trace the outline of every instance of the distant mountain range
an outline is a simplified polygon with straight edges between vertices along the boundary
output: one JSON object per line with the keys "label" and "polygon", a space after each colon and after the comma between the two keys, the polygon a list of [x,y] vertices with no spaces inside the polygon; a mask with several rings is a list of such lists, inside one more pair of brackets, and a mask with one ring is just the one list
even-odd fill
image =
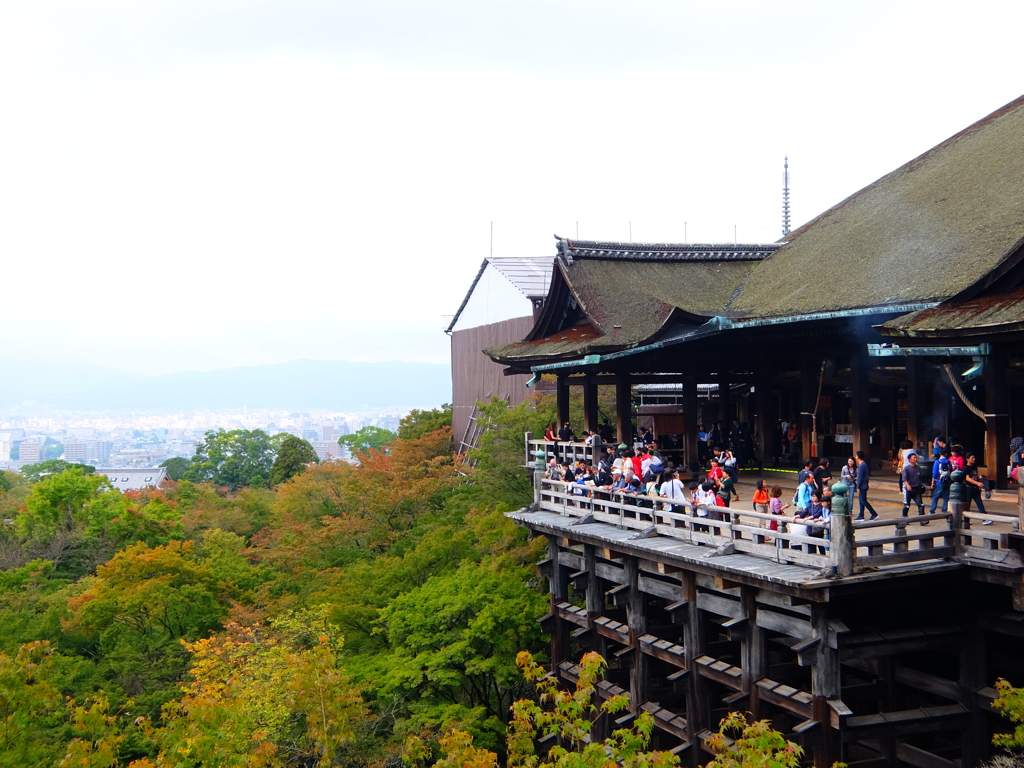
{"label": "distant mountain range", "polygon": [[0,408],[18,407],[31,403],[65,410],[98,411],[155,411],[249,409],[353,411],[394,406],[430,408],[451,401],[450,366],[442,364],[390,362],[375,363],[299,360],[288,363],[149,376],[125,373],[87,364],[21,363],[0,362]]}

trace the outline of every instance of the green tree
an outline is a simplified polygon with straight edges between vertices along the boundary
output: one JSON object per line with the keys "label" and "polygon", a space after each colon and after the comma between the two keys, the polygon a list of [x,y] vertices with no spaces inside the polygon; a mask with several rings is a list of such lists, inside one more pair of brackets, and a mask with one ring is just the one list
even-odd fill
{"label": "green tree", "polygon": [[433,432],[452,426],[452,404],[444,404],[441,408],[426,410],[414,409],[400,420],[397,437],[404,440],[413,440]]}
{"label": "green tree", "polygon": [[166,474],[168,479],[177,482],[181,480],[190,466],[190,460],[180,457],[176,457],[166,460],[159,465],[167,470]]}
{"label": "green tree", "polygon": [[748,723],[745,714],[733,711],[721,721],[719,731],[705,740],[705,745],[716,757],[706,768],[798,768],[804,753],[803,748],[787,740],[783,734],[773,729],[769,720],[760,720]]}
{"label": "green tree", "polygon": [[475,459],[478,471],[476,478],[485,496],[494,502],[504,502],[514,509],[532,502],[533,486],[531,476],[523,468],[525,453],[524,436],[529,431],[537,438],[542,437],[546,425],[555,420],[554,398],[550,395],[536,395],[511,408],[506,401],[494,398],[487,404],[480,403],[478,419],[484,427],[478,447],[470,452],[470,458]]}
{"label": "green tree", "polygon": [[394,432],[371,425],[362,428],[354,433],[340,437],[337,443],[347,448],[352,456],[362,458],[370,450],[381,450],[397,437]]}
{"label": "green tree", "polygon": [[210,430],[198,445],[189,467],[182,478],[197,483],[210,482],[233,491],[244,486],[262,487],[268,482],[275,457],[275,450],[270,437],[261,430],[234,430],[229,432],[222,430]]}
{"label": "green tree", "polygon": [[192,542],[172,542],[166,546],[150,547],[138,543],[117,553],[108,563],[98,566],[96,577],[85,577],[76,587],[77,594],[67,601],[68,614],[62,622],[63,631],[80,639],[80,653],[100,658],[108,692],[119,699],[134,698],[142,712],[155,717],[163,704],[177,696],[177,686],[188,665],[188,652],[180,642],[196,640],[220,629],[232,603],[244,600],[244,590],[230,578],[238,569],[232,565],[222,571],[214,557],[197,557]]}
{"label": "green tree", "polygon": [[61,727],[65,720],[67,711],[65,701],[56,685],[49,679],[53,666],[51,658],[55,650],[47,641],[24,644],[14,659],[0,652],[0,765],[30,768],[48,768],[61,758],[63,742]]}
{"label": "green tree", "polygon": [[466,563],[455,570],[432,577],[421,586],[398,595],[380,614],[377,626],[385,635],[390,652],[380,656],[379,688],[385,695],[411,695],[418,700],[413,709],[413,722],[428,727],[440,727],[459,722],[473,722],[473,729],[495,746],[507,722],[512,702],[529,692],[512,665],[518,649],[537,646],[541,635],[536,620],[544,611],[544,598],[528,586],[529,570],[498,561],[484,564]]}
{"label": "green tree", "polygon": [[[609,765],[627,768],[671,768],[679,763],[679,758],[668,752],[647,751],[654,725],[653,715],[641,711],[632,727],[614,730],[608,738],[602,741],[591,738],[593,726],[600,718],[611,718],[629,707],[628,697],[619,694],[596,704],[596,686],[606,667],[604,659],[596,653],[585,654],[580,663],[580,674],[574,691],[561,690],[556,678],[534,660],[529,653],[523,652],[515,659],[527,682],[535,686],[537,701],[524,699],[513,704],[513,717],[508,729],[508,768],[604,768]],[[454,731],[440,744],[445,751],[440,765],[486,768],[495,764],[494,756],[471,745],[465,733]],[[428,753],[420,739],[412,738],[406,741],[406,763],[419,766]],[[558,737],[544,755],[537,755],[538,740],[549,742],[552,736]]]}
{"label": "green tree", "polygon": [[95,473],[95,467],[90,465],[86,465],[71,463],[58,459],[52,459],[35,464],[26,466],[21,469],[21,473],[25,478],[31,482],[37,482],[45,477],[62,473],[66,470],[71,469],[80,470],[83,474],[90,475]]}
{"label": "green tree", "polygon": [[992,740],[995,745],[1006,749],[1017,750],[1024,747],[1024,689],[1014,687],[1004,679],[999,679],[995,686],[999,695],[992,703],[993,708],[1011,720],[1015,725],[1013,733],[996,734]]}
{"label": "green tree", "polygon": [[288,435],[282,441],[278,450],[277,456],[271,469],[269,478],[271,486],[277,486],[303,471],[310,464],[320,463],[315,450],[309,442],[294,435]]}
{"label": "green tree", "polygon": [[44,478],[35,485],[26,500],[25,509],[15,520],[15,530],[25,538],[50,538],[60,529],[73,530],[78,523],[98,521],[96,515],[90,514],[92,505],[108,500],[111,494],[120,495],[113,491],[107,478],[101,475],[86,475],[81,468],[73,468]]}

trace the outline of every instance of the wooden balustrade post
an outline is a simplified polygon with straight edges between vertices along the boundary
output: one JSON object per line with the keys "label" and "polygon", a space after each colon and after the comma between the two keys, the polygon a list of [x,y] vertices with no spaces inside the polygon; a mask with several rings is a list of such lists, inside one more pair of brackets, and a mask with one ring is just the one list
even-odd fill
{"label": "wooden balustrade post", "polygon": [[831,563],[838,577],[847,577],[853,574],[854,530],[849,512],[850,502],[846,495],[848,489],[844,483],[836,483],[833,487],[833,496],[830,529],[830,545]]}
{"label": "wooden balustrade post", "polygon": [[954,555],[957,559],[963,557],[965,545],[963,531],[964,523],[963,506],[963,502],[951,500],[949,506],[951,513],[951,523],[953,534]]}

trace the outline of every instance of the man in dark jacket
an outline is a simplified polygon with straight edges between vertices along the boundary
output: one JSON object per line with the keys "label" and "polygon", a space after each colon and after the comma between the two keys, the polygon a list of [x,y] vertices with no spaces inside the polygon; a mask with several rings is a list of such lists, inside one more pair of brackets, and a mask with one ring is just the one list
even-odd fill
{"label": "man in dark jacket", "polygon": [[921,475],[921,470],[918,464],[918,455],[914,453],[909,453],[901,473],[904,496],[904,501],[902,512],[903,518],[908,516],[911,502],[915,502],[920,516],[924,514],[923,501],[922,497],[924,488]]}
{"label": "man in dark jacket", "polygon": [[867,493],[869,486],[869,479],[870,471],[864,451],[857,451],[855,456],[857,464],[856,483],[858,493],[859,507],[859,513],[855,520],[864,520],[864,512],[866,508],[871,514],[871,520],[877,519],[878,515],[870,504],[867,499]]}

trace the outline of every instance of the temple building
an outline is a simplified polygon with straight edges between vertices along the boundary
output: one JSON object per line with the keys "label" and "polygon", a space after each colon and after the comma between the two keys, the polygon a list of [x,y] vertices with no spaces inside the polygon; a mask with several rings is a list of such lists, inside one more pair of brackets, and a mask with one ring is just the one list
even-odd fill
{"label": "temple building", "polygon": [[[1011,436],[1024,429],[1024,414],[1016,407],[1024,380],[1020,292],[1024,284],[1024,99],[1018,99],[834,206],[776,244],[720,246],[592,242],[558,238],[550,289],[538,320],[521,340],[488,348],[487,354],[513,374],[555,374],[562,395],[573,385],[592,393],[596,384],[613,384],[619,389],[618,434],[630,429],[631,386],[641,383],[681,383],[685,465],[697,452],[696,420],[749,421],[756,436],[760,462],[768,466],[780,441],[779,423],[799,422],[802,456],[843,455],[862,449],[879,467],[905,438],[916,442],[947,434],[980,453],[990,478],[1005,486]],[[717,383],[716,413],[697,413],[698,386]],[[562,396],[559,421],[568,417],[568,396]]]}
{"label": "temple building", "polygon": [[[656,431],[678,433],[678,465],[690,465],[698,455],[698,424],[737,419],[753,426],[755,466],[782,462],[782,422],[799,424],[796,458],[865,454],[873,470],[889,460],[903,439],[922,444],[939,433],[973,449],[998,487],[1006,489],[1011,437],[1024,433],[1024,245],[1024,101],[1021,97],[824,212],[777,243],[716,245],[597,242],[557,238],[549,290],[532,323],[519,338],[490,345],[485,353],[510,376],[555,379],[560,422],[569,419],[569,388],[583,387],[585,429],[597,429],[597,386],[614,385],[618,439],[631,443],[638,386],[679,394],[651,406]],[[853,519],[840,486],[828,530],[816,538],[811,526],[779,524],[744,502],[726,508],[566,486],[541,474],[544,447],[527,436],[525,456],[538,455],[535,503],[508,516],[548,542],[541,570],[547,579],[551,609],[542,622],[551,639],[551,668],[572,682],[581,652],[597,650],[611,663],[598,695],[630,694],[630,707],[620,725],[646,710],[655,717],[654,744],[696,767],[712,759],[703,743],[728,711],[741,710],[770,719],[820,767],[839,760],[858,768],[972,768],[990,756],[992,731],[1012,728],[991,711],[997,677],[1024,686],[1024,566],[1020,512],[993,514],[966,507],[960,480],[954,481],[949,510],[902,518],[898,511],[864,523]],[[599,738],[617,725],[601,721],[594,728]]]}

